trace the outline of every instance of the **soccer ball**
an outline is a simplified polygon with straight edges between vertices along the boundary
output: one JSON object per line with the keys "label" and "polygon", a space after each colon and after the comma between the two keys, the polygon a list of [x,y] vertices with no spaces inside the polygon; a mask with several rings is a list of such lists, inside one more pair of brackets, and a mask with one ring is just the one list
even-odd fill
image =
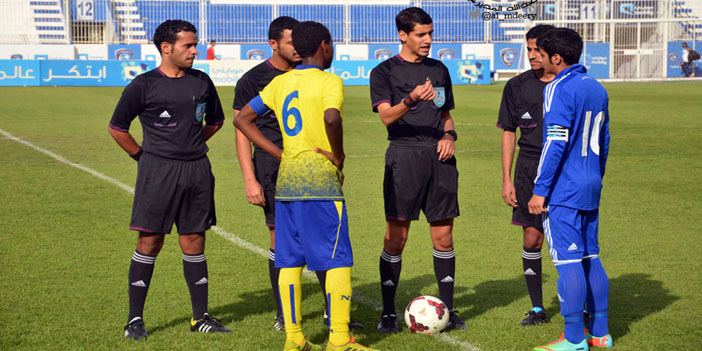
{"label": "soccer ball", "polygon": [[438,333],[445,329],[449,322],[449,312],[445,304],[438,298],[431,296],[420,296],[411,301],[407,306],[405,310],[405,323],[412,333],[426,334],[429,335]]}

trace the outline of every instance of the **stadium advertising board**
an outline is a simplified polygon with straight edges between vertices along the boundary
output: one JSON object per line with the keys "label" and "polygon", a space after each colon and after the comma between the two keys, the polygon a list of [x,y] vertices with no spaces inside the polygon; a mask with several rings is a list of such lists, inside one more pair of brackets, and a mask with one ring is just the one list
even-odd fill
{"label": "stadium advertising board", "polygon": [[[691,41],[672,41],[668,43],[668,50],[666,60],[667,73],[666,77],[670,78],[685,77],[682,68],[680,65],[682,54],[682,42],[687,42],[688,46],[698,52],[702,52],[702,41],[697,41],[694,43]],[[698,77],[702,76],[702,70],[700,60],[695,61],[695,76]]]}
{"label": "stadium advertising board", "polygon": [[124,86],[138,75],[156,67],[154,61],[105,61],[65,60],[0,60],[0,86]]}
{"label": "stadium advertising board", "polygon": [[482,59],[466,59],[462,60],[455,60],[441,61],[448,67],[452,80],[452,84],[457,85],[489,85],[491,81],[490,74],[490,60]]}
{"label": "stadium advertising board", "polygon": [[208,60],[206,61],[195,61],[193,68],[200,70],[208,74],[216,86],[234,86],[243,75],[249,70],[260,63],[260,60]]}
{"label": "stadium advertising board", "polygon": [[76,58],[76,51],[73,45],[53,44],[0,44],[0,59],[14,59],[21,60],[44,59],[48,59],[71,60]]}
{"label": "stadium advertising board", "polygon": [[613,5],[613,13],[612,18],[619,19],[634,19],[658,18],[658,1],[644,0],[614,0]]}
{"label": "stadium advertising board", "polygon": [[401,44],[368,44],[368,60],[374,60],[383,61],[400,53]]}
{"label": "stadium advertising board", "polygon": [[[452,84],[457,85],[490,84],[490,60],[483,60],[467,59],[465,60],[441,60],[447,67],[451,76]],[[370,73],[378,64],[378,60],[370,60],[368,61],[337,61],[333,62],[332,67],[327,71],[332,73],[338,75],[346,86],[364,86],[370,84]]]}
{"label": "stadium advertising board", "polygon": [[462,44],[449,44],[433,43],[431,47],[431,57],[442,61],[447,60],[454,60],[462,58]]}
{"label": "stadium advertising board", "polygon": [[135,44],[108,44],[108,60],[122,60],[127,61],[137,59],[141,57],[141,45]]}
{"label": "stadium advertising board", "polygon": [[597,79],[609,79],[610,61],[610,47],[609,43],[586,43],[585,49],[582,56],[581,55],[580,63],[585,65],[588,74]]}
{"label": "stadium advertising board", "polygon": [[40,73],[40,63],[45,61],[33,60],[0,60],[0,86],[36,86],[40,85],[39,81]]}
{"label": "stadium advertising board", "polygon": [[522,44],[518,43],[494,43],[494,70],[516,70],[520,68],[524,70],[525,64],[524,59],[520,60],[521,55],[523,55],[522,50]]}
{"label": "stadium advertising board", "polygon": [[338,75],[346,86],[370,85],[370,81],[369,79],[371,70],[379,64],[378,60],[366,61],[334,61],[331,68],[326,71]]}
{"label": "stadium advertising board", "polygon": [[[0,60],[0,86],[124,86],[137,76],[156,67],[156,61],[83,60]],[[234,86],[243,74],[261,62],[260,60],[230,60],[216,61],[196,60],[192,68],[208,73],[216,86]],[[450,73],[453,84],[458,85],[481,84],[490,84],[490,60],[466,59],[464,60],[443,60]],[[347,86],[365,86],[370,84],[370,71],[379,64],[379,60],[366,60],[362,61],[335,61],[328,71],[339,76]]]}
{"label": "stadium advertising board", "polygon": [[241,44],[240,48],[241,50],[240,55],[240,59],[245,60],[263,60],[272,56],[272,50],[270,46],[266,43],[267,44]]}

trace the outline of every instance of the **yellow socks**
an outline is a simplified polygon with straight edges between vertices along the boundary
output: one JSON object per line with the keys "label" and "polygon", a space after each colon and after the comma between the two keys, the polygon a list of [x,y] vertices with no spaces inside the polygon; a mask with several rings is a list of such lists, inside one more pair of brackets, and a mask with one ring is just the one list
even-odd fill
{"label": "yellow socks", "polygon": [[305,340],[301,327],[301,313],[300,309],[301,301],[301,279],[302,267],[297,267],[293,268],[281,268],[278,283],[281,302],[285,324],[286,340],[292,340],[299,345],[304,344]]}
{"label": "yellow socks", "polygon": [[[351,299],[352,292],[351,283],[351,267],[343,267],[328,270],[326,277],[326,287],[328,304],[327,309],[330,321],[330,328],[329,341],[334,345],[340,346],[346,344],[349,340],[349,330]],[[287,318],[286,320],[286,332],[287,330]]]}

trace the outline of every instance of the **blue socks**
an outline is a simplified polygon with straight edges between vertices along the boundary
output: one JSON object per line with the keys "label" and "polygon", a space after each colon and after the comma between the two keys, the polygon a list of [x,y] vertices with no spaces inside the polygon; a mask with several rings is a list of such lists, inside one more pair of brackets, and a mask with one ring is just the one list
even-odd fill
{"label": "blue socks", "polygon": [[583,266],[579,261],[573,263],[563,264],[556,266],[559,273],[558,286],[558,291],[561,308],[561,313],[565,318],[564,336],[570,343],[579,344],[585,339],[584,331],[583,310],[588,291]]}
{"label": "blue socks", "polygon": [[582,261],[585,275],[588,283],[587,288],[587,308],[591,313],[590,324],[588,327],[590,334],[597,337],[601,337],[609,334],[608,325],[608,310],[609,282],[608,277],[599,257],[584,258]]}

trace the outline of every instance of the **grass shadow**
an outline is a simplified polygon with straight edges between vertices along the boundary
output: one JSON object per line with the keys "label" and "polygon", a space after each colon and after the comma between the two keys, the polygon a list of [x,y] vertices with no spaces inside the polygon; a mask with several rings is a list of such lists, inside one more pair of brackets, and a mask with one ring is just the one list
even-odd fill
{"label": "grass shadow", "polygon": [[[237,302],[213,307],[211,305],[208,312],[214,317],[220,320],[223,325],[232,327],[231,322],[235,323],[253,315],[270,314],[271,328],[275,314],[275,308],[270,287],[268,288],[251,292],[236,294]],[[148,329],[149,334],[155,334],[163,330],[189,323],[192,316],[188,315],[181,317],[175,318],[168,322]],[[320,291],[319,283],[313,282],[302,284],[302,297],[303,301],[308,297],[315,294],[319,296],[319,305],[324,306],[323,297]],[[307,314],[302,317],[307,319]]]}
{"label": "grass shadow", "polygon": [[[372,345],[386,338],[391,335],[378,332],[376,328],[379,319],[381,315],[382,305],[380,282],[376,282],[353,286],[354,295],[351,314],[352,319],[365,325],[365,329],[352,331],[352,335],[359,336],[359,342],[365,345]],[[421,291],[426,287],[432,285],[436,285],[436,277],[432,274],[426,274],[408,279],[400,279],[396,296],[395,303],[396,310],[398,314],[398,322],[401,332],[405,325],[403,320],[404,312],[404,307],[413,299],[421,295],[426,295]],[[435,295],[438,295],[438,286]]]}
{"label": "grass shadow", "polygon": [[517,300],[522,298],[527,295],[527,291],[523,276],[520,275],[511,279],[485,281],[478,284],[473,287],[474,292],[470,294],[465,294],[454,298],[454,307],[460,311],[459,316],[465,321],[485,313],[495,308],[506,306]]}

